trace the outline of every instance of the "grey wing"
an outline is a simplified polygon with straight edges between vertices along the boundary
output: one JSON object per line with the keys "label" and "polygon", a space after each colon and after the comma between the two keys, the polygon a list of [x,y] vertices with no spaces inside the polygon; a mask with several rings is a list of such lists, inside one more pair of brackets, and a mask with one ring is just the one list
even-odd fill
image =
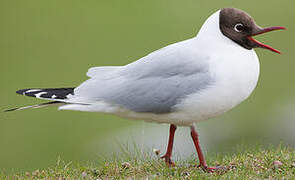
{"label": "grey wing", "polygon": [[110,78],[94,76],[75,89],[75,95],[86,97],[95,101],[103,101],[121,106],[130,110],[137,112],[166,113],[173,111],[175,105],[188,95],[195,93],[207,87],[212,82],[208,71],[208,67],[205,62],[206,58],[196,59],[188,53],[183,53],[183,49],[179,52],[175,52],[175,48],[170,52],[168,47],[168,52],[163,52],[159,51],[151,54],[131,64],[115,69],[117,70],[111,69],[112,73],[108,73]]}
{"label": "grey wing", "polygon": [[[202,73],[198,74],[185,77],[177,76],[166,78],[161,78],[157,77],[140,79],[130,80],[126,80],[119,78],[106,81],[108,82],[98,81],[91,81],[87,82],[87,87],[85,84],[86,89],[82,88],[78,88],[78,94],[82,95],[94,101],[103,101],[118,105],[133,111],[138,112],[166,113],[173,111],[174,106],[179,102],[186,96],[199,91],[205,88],[209,85],[210,80],[206,74]],[[95,86],[91,86],[92,83]],[[81,94],[81,90],[83,93]]]}

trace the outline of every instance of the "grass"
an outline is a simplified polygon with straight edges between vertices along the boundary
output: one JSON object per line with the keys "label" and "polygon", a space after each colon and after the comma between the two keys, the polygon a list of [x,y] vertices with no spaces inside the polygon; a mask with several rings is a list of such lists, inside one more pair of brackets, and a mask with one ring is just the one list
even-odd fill
{"label": "grass", "polygon": [[195,157],[188,159],[190,160],[176,161],[176,167],[168,168],[163,161],[159,159],[157,155],[146,154],[140,158],[136,155],[132,156],[132,154],[125,152],[124,158],[118,159],[114,159],[110,161],[105,161],[98,165],[90,164],[86,166],[77,165],[70,162],[65,162],[59,159],[57,161],[55,166],[45,169],[36,170],[32,172],[26,172],[18,174],[6,175],[3,173],[0,174],[0,179],[95,179],[176,179],[259,179],[295,179],[295,149],[287,146],[280,145],[276,147],[266,148],[259,147],[248,150],[244,150],[244,148],[240,148],[239,152],[231,155],[216,155],[207,157],[208,164],[213,165],[223,165],[225,169],[212,173],[203,172],[202,169],[195,167],[197,161]]}

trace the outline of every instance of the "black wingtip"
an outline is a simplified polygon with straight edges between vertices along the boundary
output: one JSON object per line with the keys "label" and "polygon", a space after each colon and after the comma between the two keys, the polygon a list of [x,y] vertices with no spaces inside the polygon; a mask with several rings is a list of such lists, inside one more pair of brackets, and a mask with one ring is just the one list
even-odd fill
{"label": "black wingtip", "polygon": [[22,89],[15,92],[18,94],[19,94],[32,97],[39,98],[56,99],[66,99],[69,94],[73,95],[74,93],[74,88],[42,88],[32,88],[28,89]]}
{"label": "black wingtip", "polygon": [[22,89],[15,92],[18,94],[24,95],[25,92],[31,89]]}

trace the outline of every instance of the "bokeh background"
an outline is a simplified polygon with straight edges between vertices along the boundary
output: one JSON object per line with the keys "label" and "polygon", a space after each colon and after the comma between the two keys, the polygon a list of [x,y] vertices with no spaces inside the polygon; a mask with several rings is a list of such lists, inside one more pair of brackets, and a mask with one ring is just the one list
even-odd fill
{"label": "bokeh background", "polygon": [[[237,0],[210,1],[204,0],[187,0],[183,1],[175,0],[86,0],[82,1],[74,0],[25,0],[0,0],[0,7],[0,106],[1,110],[23,105],[28,105],[42,102],[35,99],[16,95],[15,91],[22,88],[70,87],[78,85],[87,78],[85,74],[88,68],[94,66],[123,65],[131,62],[151,52],[169,44],[193,37],[209,15],[223,7],[235,7],[245,10],[253,16],[259,25],[264,26],[280,25],[288,27],[287,31],[270,33],[257,38],[283,51],[281,56],[261,49],[255,50],[261,59],[261,74],[258,86],[250,98],[233,110],[224,115],[213,120],[199,123],[198,128],[205,151],[223,153],[234,152],[236,144],[277,143],[281,141],[291,145],[295,144],[294,121],[295,93],[294,76],[294,21],[295,17],[294,8],[295,2],[288,0],[247,1]],[[131,121],[109,115],[69,111],[57,111],[55,106],[50,108],[20,111],[9,113],[0,113],[0,169],[5,172],[20,171],[43,168],[54,165],[58,156],[67,161],[77,162],[81,164],[89,162],[99,162],[101,156],[107,157],[107,154],[120,151],[118,146],[133,143],[148,150],[159,148],[164,151],[167,139],[169,126],[145,123],[141,121]],[[188,129],[180,128],[176,135],[176,153],[180,159],[183,155],[194,151]]]}

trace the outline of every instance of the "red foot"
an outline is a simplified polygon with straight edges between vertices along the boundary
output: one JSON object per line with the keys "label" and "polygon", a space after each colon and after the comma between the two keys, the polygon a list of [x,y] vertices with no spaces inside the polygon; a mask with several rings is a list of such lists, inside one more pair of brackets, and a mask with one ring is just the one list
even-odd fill
{"label": "red foot", "polygon": [[169,156],[165,155],[160,158],[164,159],[167,165],[167,166],[172,167],[176,166],[175,165],[175,164],[171,159]]}

